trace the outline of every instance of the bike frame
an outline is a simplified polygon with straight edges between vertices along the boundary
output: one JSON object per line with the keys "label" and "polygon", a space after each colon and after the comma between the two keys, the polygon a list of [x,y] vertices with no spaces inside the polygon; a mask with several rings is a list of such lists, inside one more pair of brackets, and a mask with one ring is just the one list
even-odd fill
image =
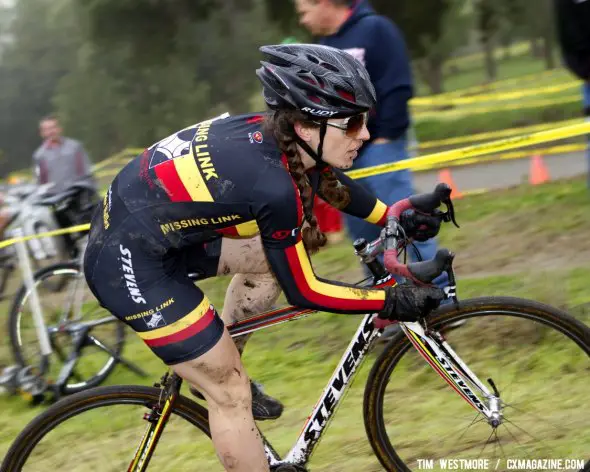
{"label": "bike frame", "polygon": [[[265,451],[271,465],[288,464],[305,465],[308,461],[344,395],[350,386],[358,369],[376,340],[383,332],[372,323],[377,314],[367,314],[363,318],[351,341],[344,352],[327,385],[303,427],[295,444],[283,461],[264,438]],[[437,332],[431,332],[417,322],[399,322],[401,328],[417,351],[435,371],[466,401],[479,413],[483,415],[491,422],[498,421],[501,416],[498,396],[490,392]],[[238,322],[228,327],[230,334],[235,337],[256,331],[271,326],[309,316],[314,310],[305,309],[289,306]],[[446,289],[449,296],[454,298],[455,287],[451,287]]]}
{"label": "bike frame", "polygon": [[[366,314],[363,318],[314,408],[308,417],[294,445],[283,460],[261,432],[266,456],[271,466],[284,465],[305,466],[326,429],[329,422],[351,384],[357,371],[376,340],[382,333],[383,329],[375,326],[376,314]],[[498,392],[491,393],[488,389],[466,365],[438,332],[430,330],[419,322],[399,322],[403,331],[417,351],[443,380],[447,382],[459,395],[491,424],[496,425],[501,422],[501,405]],[[147,468],[150,458],[163,431],[171,410],[171,405],[178,395],[178,391],[182,382],[180,378],[174,375],[172,385],[167,387],[162,385],[164,389],[161,395],[163,406],[157,405],[152,410],[150,424],[130,465],[128,472],[144,472]],[[288,306],[283,308],[265,312],[259,315],[240,321],[227,327],[231,337],[237,337],[288,321],[292,321],[306,317],[317,311]],[[455,301],[455,286],[445,288],[447,296]]]}

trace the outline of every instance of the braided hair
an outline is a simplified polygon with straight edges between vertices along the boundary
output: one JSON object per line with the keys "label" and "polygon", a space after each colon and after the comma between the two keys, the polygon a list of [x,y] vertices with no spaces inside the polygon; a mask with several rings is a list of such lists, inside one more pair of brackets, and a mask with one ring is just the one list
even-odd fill
{"label": "braided hair", "polygon": [[[286,157],[289,171],[299,191],[303,208],[304,218],[310,226],[303,228],[302,235],[304,245],[309,254],[313,254],[326,244],[327,238],[319,227],[317,220],[312,210],[313,206],[312,189],[299,153],[296,140],[295,122],[303,122],[310,127],[320,126],[310,121],[305,115],[297,110],[282,109],[276,111],[266,119],[265,126],[273,135],[278,144],[279,148]],[[341,184],[331,167],[327,166],[321,170],[320,186],[319,190],[323,198],[330,204],[336,208],[341,209],[345,208],[350,202],[350,193],[348,187]]]}

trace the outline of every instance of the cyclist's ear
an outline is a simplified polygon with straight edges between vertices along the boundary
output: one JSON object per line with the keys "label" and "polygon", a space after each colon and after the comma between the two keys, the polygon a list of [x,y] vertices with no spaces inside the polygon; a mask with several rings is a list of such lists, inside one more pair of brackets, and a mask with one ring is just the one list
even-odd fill
{"label": "cyclist's ear", "polygon": [[296,121],[294,124],[294,128],[295,132],[303,141],[307,142],[311,142],[315,133],[317,132],[317,126],[311,124],[311,123],[303,121]]}

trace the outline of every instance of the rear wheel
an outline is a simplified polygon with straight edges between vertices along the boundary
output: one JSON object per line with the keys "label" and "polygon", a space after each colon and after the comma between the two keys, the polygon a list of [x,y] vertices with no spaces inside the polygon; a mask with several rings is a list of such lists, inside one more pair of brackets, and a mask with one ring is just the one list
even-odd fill
{"label": "rear wheel", "polygon": [[[488,460],[489,470],[508,470],[508,460],[547,459],[575,459],[579,462],[565,462],[560,470],[590,471],[588,440],[590,436],[590,400],[586,392],[590,373],[590,329],[578,320],[555,308],[531,301],[504,297],[489,297],[470,300],[441,308],[431,317],[429,325],[440,331],[446,326],[461,320],[466,322],[444,333],[448,343],[466,364],[484,383],[491,378],[498,388],[503,406],[503,420],[499,427],[493,428],[482,415],[475,411],[430,368],[402,332],[393,338],[372,368],[365,391],[364,408],[365,427],[373,450],[386,470],[393,471],[419,470],[431,465],[437,470],[443,470],[445,460]],[[480,468],[481,463],[470,463]],[[433,460],[431,464],[421,460]]]}
{"label": "rear wheel", "polygon": [[[0,468],[2,472],[53,470],[118,472],[128,469],[148,424],[143,417],[160,400],[161,390],[152,387],[130,386],[109,386],[94,389],[64,398],[37,417],[20,433],[11,446]],[[189,470],[222,471],[210,438],[207,410],[189,399],[179,396],[150,462],[148,470]]]}

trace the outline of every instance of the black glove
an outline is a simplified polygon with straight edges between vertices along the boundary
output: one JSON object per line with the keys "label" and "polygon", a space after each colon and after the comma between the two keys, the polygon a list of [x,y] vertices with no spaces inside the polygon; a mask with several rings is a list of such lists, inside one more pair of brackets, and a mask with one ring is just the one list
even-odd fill
{"label": "black glove", "polygon": [[416,321],[427,316],[432,311],[438,307],[441,301],[445,299],[445,294],[443,290],[435,287],[422,287],[405,284],[399,284],[395,286],[385,288],[386,296],[384,309],[379,314],[380,318],[391,320],[408,321]]}
{"label": "black glove", "polygon": [[443,212],[436,210],[431,214],[420,213],[413,210],[407,210],[400,215],[400,223],[408,237],[422,242],[434,237],[438,234],[441,225]]}

